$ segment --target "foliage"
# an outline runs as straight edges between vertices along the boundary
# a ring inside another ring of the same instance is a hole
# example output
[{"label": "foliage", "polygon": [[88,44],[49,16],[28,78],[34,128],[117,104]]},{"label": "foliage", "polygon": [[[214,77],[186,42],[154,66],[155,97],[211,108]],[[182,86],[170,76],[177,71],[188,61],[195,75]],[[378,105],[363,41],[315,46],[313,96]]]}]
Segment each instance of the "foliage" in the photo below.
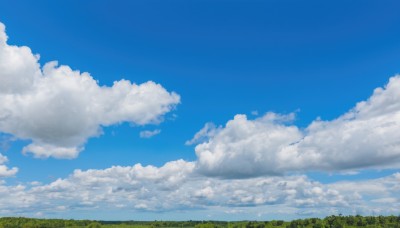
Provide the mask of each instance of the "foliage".
[{"label": "foliage", "polygon": [[98,222],[91,222],[88,226],[87,224],[87,228],[100,228],[103,226]]},{"label": "foliage", "polygon": [[6,217],[0,218],[0,228],[56,228],[67,227],[76,228],[80,227],[95,228],[156,228],[160,227],[181,228],[187,227],[196,228],[356,228],[360,227],[379,228],[400,228],[400,216],[361,216],[359,215],[353,216],[332,215],[322,219],[318,218],[297,219],[289,222],[280,220],[264,221],[239,221],[235,222],[215,221],[130,221],[102,221],[80,220],[46,219],[38,219],[19,217]]}]

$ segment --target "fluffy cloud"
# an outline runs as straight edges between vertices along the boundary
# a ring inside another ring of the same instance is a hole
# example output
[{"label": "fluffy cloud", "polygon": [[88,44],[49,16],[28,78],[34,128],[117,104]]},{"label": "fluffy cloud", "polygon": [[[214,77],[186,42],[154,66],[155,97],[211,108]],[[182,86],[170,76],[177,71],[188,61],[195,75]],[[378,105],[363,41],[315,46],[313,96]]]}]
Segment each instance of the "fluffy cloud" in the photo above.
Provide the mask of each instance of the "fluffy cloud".
[{"label": "fluffy cloud", "polygon": [[328,185],[327,187],[334,189],[344,195],[346,195],[352,198],[351,207],[355,214],[399,214],[400,202],[399,196],[400,194],[400,173],[395,173],[393,174],[382,178],[359,181],[342,181]]},{"label": "fluffy cloud", "polygon": [[307,154],[311,157],[315,158],[313,166],[319,169],[330,170],[337,170],[366,168],[398,168],[400,160],[400,76],[395,76],[390,79],[388,84],[383,88],[379,88],[375,89],[373,94],[368,100],[360,102],[351,110],[333,121],[324,121],[318,120],[313,122],[306,130],[306,135],[298,146],[299,153]]},{"label": "fluffy cloud", "polygon": [[[338,182],[331,184],[324,184],[311,180],[305,176],[301,175],[278,177],[262,177],[232,180],[211,178],[200,175],[196,172],[195,163],[178,160],[167,163],[161,167],[136,165],[127,167],[117,166],[102,170],[75,170],[69,177],[62,179],[58,179],[48,184],[34,183],[25,185],[7,186],[0,182],[0,214],[17,214],[28,215],[39,212],[46,214],[62,214],[64,210],[73,211],[85,210],[90,211],[105,210],[109,212],[115,211],[158,212],[168,212],[185,210],[198,211],[209,211],[218,210],[228,214],[232,214],[245,208],[252,208],[269,210],[273,208],[285,208],[285,215],[299,213],[311,213],[315,216],[324,216],[333,210],[348,214],[368,214],[373,211],[382,214],[400,213],[398,196],[400,192],[400,174],[397,173],[387,177],[365,181],[349,182]],[[389,201],[394,204],[391,208],[386,205]]]},{"label": "fluffy cloud", "polygon": [[11,169],[6,166],[5,163],[8,162],[8,158],[0,153],[0,177],[8,177],[13,176],[18,172],[18,168],[15,167],[11,168]]},{"label": "fluffy cloud", "polygon": [[[22,185],[11,187],[2,186],[5,188],[17,188],[6,201],[0,199],[0,211],[9,208],[14,208],[17,212],[21,209],[17,207],[10,207],[8,199],[15,197],[26,198],[26,208],[32,207],[33,211],[52,210],[63,206],[70,209],[103,207],[108,208],[123,208],[131,210],[161,211],[194,208],[200,209],[209,206],[237,207],[281,204],[286,203],[307,205],[308,204],[321,205],[330,204],[330,199],[341,205],[346,205],[337,194],[332,194],[318,183],[312,182],[303,176],[297,176],[281,178],[274,177],[236,180],[231,181],[212,179],[198,175],[194,170],[194,162],[177,161],[169,162],[160,168],[152,166],[143,166],[139,164],[129,167],[116,166],[102,170],[89,170],[85,171],[77,170],[66,179],[59,179],[47,185],[36,185],[30,188]],[[21,205],[17,201],[11,205]]]},{"label": "fluffy cloud", "polygon": [[125,80],[116,81],[111,87],[101,86],[89,73],[76,71],[67,66],[58,66],[57,62],[50,62],[41,67],[38,62],[39,56],[32,54],[30,48],[8,45],[4,25],[0,23],[0,104],[0,131],[13,135],[20,139],[28,139],[33,142],[23,149],[24,153],[32,153],[36,157],[75,158],[79,154],[88,138],[98,136],[101,132],[101,127],[126,122],[141,125],[160,122],[165,114],[171,111],[180,101],[179,95],[173,92],[169,92],[160,85],[150,81],[142,84],[137,85]]},{"label": "fluffy cloud", "polygon": [[284,116],[268,113],[264,117],[249,121],[245,115],[236,115],[233,120],[229,121],[224,128],[220,130],[206,142],[197,145],[195,149],[198,157],[197,166],[202,173],[213,176],[221,176],[230,178],[245,177],[268,174],[275,174],[280,173],[288,168],[284,165],[276,162],[282,160],[278,152],[284,150],[289,145],[299,141],[302,137],[300,130],[294,126],[285,126],[284,121],[292,119],[294,115]]},{"label": "fluffy cloud", "polygon": [[[250,121],[245,115],[237,115],[205,142],[198,144],[195,149],[198,158],[197,167],[199,171],[206,175],[233,178],[250,177],[264,175],[282,174],[290,172],[315,170],[334,171],[353,170],[367,168],[398,168],[400,160],[400,76],[393,76],[384,88],[377,88],[369,99],[359,103],[347,113],[331,121],[314,120],[304,131],[288,122],[293,118],[295,114],[281,115],[273,113],[268,113],[264,116]],[[203,134],[203,128],[195,137],[199,134]]]},{"label": "fluffy cloud", "polygon": [[156,135],[161,133],[161,130],[159,129],[158,129],[151,131],[149,130],[141,131],[139,134],[140,137],[143,138],[150,138]]}]

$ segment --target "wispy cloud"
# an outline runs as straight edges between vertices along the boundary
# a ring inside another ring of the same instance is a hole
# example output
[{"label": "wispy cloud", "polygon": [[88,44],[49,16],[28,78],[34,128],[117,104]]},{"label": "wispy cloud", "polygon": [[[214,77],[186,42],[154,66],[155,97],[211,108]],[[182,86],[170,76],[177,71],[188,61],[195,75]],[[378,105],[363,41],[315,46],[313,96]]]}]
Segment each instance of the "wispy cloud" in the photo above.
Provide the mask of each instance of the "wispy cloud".
[{"label": "wispy cloud", "polygon": [[149,130],[141,131],[139,134],[140,137],[143,138],[150,138],[161,133],[161,130],[160,129],[156,129],[152,131]]},{"label": "wispy cloud", "polygon": [[216,127],[214,123],[208,122],[210,123],[206,123],[202,129],[197,132],[191,140],[187,140],[185,143],[185,145],[191,145],[201,143],[208,140],[212,137],[216,135],[221,128],[222,127]]}]

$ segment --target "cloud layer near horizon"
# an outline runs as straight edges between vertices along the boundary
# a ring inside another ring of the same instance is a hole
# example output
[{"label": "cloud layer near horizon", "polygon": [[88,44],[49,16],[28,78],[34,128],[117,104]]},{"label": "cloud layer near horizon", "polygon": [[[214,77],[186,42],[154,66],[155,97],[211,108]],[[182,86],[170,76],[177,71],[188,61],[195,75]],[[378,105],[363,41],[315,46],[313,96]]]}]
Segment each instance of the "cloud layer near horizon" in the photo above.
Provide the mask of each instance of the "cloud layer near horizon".
[{"label": "cloud layer near horizon", "polygon": [[50,62],[41,67],[38,61],[40,56],[32,54],[29,47],[8,45],[4,25],[0,23],[0,104],[0,132],[11,134],[20,139],[25,139],[33,141],[23,149],[23,153],[32,153],[35,157],[76,158],[88,139],[101,134],[101,127],[126,122],[132,123],[136,125],[143,125],[162,121],[164,115],[172,110],[180,101],[180,96],[173,92],[169,92],[160,85],[150,81],[138,85],[126,80],[115,81],[111,87],[101,86],[89,73],[76,71],[65,65],[58,66],[57,62]]},{"label": "cloud layer near horizon", "polygon": [[307,128],[303,130],[290,123],[294,118],[294,114],[284,115],[269,113],[257,119],[249,120],[246,115],[236,115],[233,120],[228,121],[224,127],[210,128],[210,123],[196,134],[193,140],[200,138],[204,135],[209,139],[194,147],[198,158],[197,165],[198,170],[205,175],[227,178],[233,178],[254,177],[264,175],[279,175],[292,172],[319,171],[337,171],[356,170],[370,168],[382,169],[389,168],[399,168],[400,156],[400,76],[393,76],[385,87],[375,89],[371,97],[365,101],[357,103],[355,107],[338,118],[331,121],[315,120]]},{"label": "cloud layer near horizon", "polygon": [[[382,178],[352,182],[341,181],[331,184],[324,184],[314,181],[303,175],[298,175],[278,177],[263,177],[233,180],[212,178],[200,175],[195,171],[195,163],[179,160],[166,163],[163,167],[145,166],[138,164],[131,166],[115,166],[102,170],[76,170],[66,178],[56,180],[48,184],[34,183],[22,185],[8,186],[0,183],[0,214],[16,214],[31,215],[38,212],[45,216],[50,214],[61,215],[64,211],[79,210],[133,211],[166,212],[184,210],[217,210],[222,213],[230,214],[235,213],[243,213],[243,208],[262,208],[268,206],[274,206],[278,208],[285,208],[286,214],[293,213],[310,213],[315,216],[323,216],[331,213],[332,209],[348,214],[388,214],[399,213],[400,174],[398,173]],[[393,207],[386,207],[389,201]]]}]

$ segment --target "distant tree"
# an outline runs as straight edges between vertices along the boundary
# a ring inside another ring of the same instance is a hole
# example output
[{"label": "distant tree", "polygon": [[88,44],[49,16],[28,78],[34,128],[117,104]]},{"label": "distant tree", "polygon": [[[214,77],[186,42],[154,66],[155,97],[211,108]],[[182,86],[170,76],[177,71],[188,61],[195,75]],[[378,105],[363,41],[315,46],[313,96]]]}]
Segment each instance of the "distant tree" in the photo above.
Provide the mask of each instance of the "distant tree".
[{"label": "distant tree", "polygon": [[368,225],[374,225],[376,222],[376,220],[374,216],[369,216],[365,217],[365,220]]},{"label": "distant tree", "polygon": [[319,221],[315,223],[312,225],[312,228],[323,228],[324,226],[321,221]]},{"label": "distant tree", "polygon": [[334,223],[336,219],[336,216],[332,215],[330,216],[329,216],[324,219],[328,225],[329,228],[334,228]]},{"label": "distant tree", "polygon": [[366,222],[365,222],[363,217],[359,215],[357,215],[355,216],[356,224],[356,225],[362,227],[366,225]]}]

